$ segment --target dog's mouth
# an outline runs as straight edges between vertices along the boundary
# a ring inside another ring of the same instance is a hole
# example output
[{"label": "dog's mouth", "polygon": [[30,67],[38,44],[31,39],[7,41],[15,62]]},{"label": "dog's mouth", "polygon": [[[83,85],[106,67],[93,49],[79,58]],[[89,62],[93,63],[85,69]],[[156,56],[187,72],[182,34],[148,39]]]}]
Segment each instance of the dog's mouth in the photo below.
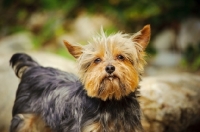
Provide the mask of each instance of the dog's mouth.
[{"label": "dog's mouth", "polygon": [[106,75],[105,79],[107,79],[111,81],[114,81],[112,80],[119,78],[115,75],[113,74],[110,74]]}]

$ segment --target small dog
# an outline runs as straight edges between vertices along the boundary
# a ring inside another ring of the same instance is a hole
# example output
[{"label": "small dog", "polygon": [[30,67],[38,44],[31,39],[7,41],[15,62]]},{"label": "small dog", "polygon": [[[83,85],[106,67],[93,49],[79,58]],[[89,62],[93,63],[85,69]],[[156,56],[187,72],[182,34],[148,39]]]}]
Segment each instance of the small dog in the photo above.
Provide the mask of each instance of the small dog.
[{"label": "small dog", "polygon": [[93,41],[84,46],[77,45],[73,45],[66,41],[64,43],[70,53],[77,59],[78,65],[79,77],[69,73],[48,67],[42,67],[29,56],[22,53],[18,53],[13,55],[10,61],[11,66],[14,68],[16,74],[21,80],[17,91],[12,113],[13,117],[10,128],[10,132],[142,132],[143,130],[141,123],[141,112],[139,103],[137,99],[138,89],[138,84],[141,79],[141,75],[143,71],[143,67],[145,63],[145,53],[144,51],[150,39],[150,26],[146,25],[143,29],[133,35],[118,33],[108,36],[106,36],[103,30],[100,36],[93,38]]}]

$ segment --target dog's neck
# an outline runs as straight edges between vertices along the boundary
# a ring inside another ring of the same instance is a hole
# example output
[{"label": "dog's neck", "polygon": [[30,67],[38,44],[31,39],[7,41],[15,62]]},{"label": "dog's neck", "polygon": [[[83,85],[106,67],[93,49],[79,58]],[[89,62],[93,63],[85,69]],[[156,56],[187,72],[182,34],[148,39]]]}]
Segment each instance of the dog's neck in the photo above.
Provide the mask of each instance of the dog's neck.
[{"label": "dog's neck", "polygon": [[[136,92],[132,92],[129,96],[124,97],[120,100],[114,100],[116,99],[103,101],[104,100],[96,99],[92,98],[88,103],[92,103],[91,108],[87,108],[88,111],[86,112],[85,116],[87,117],[90,112],[90,114],[92,113],[91,117],[93,117],[91,119],[85,118],[83,114],[83,120],[84,124],[87,124],[86,128],[84,127],[83,127],[85,131],[91,130],[95,130],[98,132],[107,132],[108,130],[112,131],[116,131],[133,132],[142,131],[142,128],[140,119],[141,114],[140,107],[139,103],[137,99],[137,95],[138,91],[134,91]],[[90,125],[89,122],[94,122]],[[96,125],[94,128],[94,124]]]}]

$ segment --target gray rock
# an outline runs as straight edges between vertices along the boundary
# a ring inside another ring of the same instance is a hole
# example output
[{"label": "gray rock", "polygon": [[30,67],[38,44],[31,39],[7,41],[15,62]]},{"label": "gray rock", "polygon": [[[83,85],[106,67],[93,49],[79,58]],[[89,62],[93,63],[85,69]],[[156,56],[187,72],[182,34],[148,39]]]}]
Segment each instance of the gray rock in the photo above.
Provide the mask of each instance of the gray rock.
[{"label": "gray rock", "polygon": [[111,25],[111,24],[110,20],[106,18],[106,17],[102,15],[90,16],[86,14],[82,14],[75,20],[74,24],[74,28],[75,32],[79,34],[78,36],[87,40],[89,40],[90,39],[92,35],[97,34],[95,33],[99,32],[100,28],[98,28],[102,26],[104,27],[110,25]]},{"label": "gray rock", "polygon": [[69,72],[76,74],[77,74],[77,68],[75,62],[71,60],[69,60],[65,58],[51,53],[45,52],[29,52],[31,53],[26,53],[29,54],[31,56],[39,63],[43,66],[48,66],[60,69],[61,70]]},{"label": "gray rock", "polygon": [[156,36],[154,40],[152,40],[152,43],[157,52],[156,56],[151,59],[151,64],[157,66],[169,67],[173,67],[178,66],[182,58],[181,53],[175,52],[171,50],[174,46],[175,48],[176,40],[176,35],[174,30],[170,29],[165,29]]},{"label": "gray rock", "polygon": [[26,25],[28,28],[29,29],[31,30],[43,28],[41,27],[44,26],[47,21],[50,17],[48,14],[48,12],[37,12],[32,14],[31,13],[31,17],[30,15]]},{"label": "gray rock", "polygon": [[195,124],[199,122],[200,118],[200,80],[200,76],[190,74],[182,73],[183,74],[168,75],[149,77],[144,78],[141,84],[141,106],[144,114],[143,123],[147,132],[180,132],[187,129],[190,126]]},{"label": "gray rock", "polygon": [[88,39],[89,40],[92,38],[90,37],[100,32],[100,28],[101,26],[106,29],[106,27],[112,27],[113,25],[113,24],[109,19],[104,16],[99,14],[100,15],[89,15],[85,13],[82,13],[71,23],[70,28],[71,32],[68,32],[68,33],[61,36],[57,39],[57,43],[60,45],[63,45],[63,40],[66,40],[72,43],[74,43],[76,44],[77,42],[82,43],[88,43]]},{"label": "gray rock", "polygon": [[155,57],[151,58],[151,62],[150,62],[152,65],[164,67],[174,67],[179,65],[182,58],[182,55],[180,53],[174,52],[167,50],[165,51],[159,51],[156,55]]},{"label": "gray rock", "polygon": [[153,45],[155,49],[159,51],[168,50],[174,46],[175,44],[176,35],[174,30],[170,29],[166,29],[164,30],[157,35],[154,40],[152,40]]},{"label": "gray rock", "polygon": [[190,45],[194,47],[196,47],[200,42],[200,36],[199,38],[200,32],[200,18],[189,18],[185,20],[184,20],[181,24],[180,30],[177,38],[177,43],[179,48],[183,51]]},{"label": "gray rock", "polygon": [[14,34],[6,37],[0,40],[0,54],[7,54],[11,52],[20,52],[29,50],[33,48],[33,44],[31,36],[31,34],[27,32],[23,32],[15,34]]},{"label": "gray rock", "polygon": [[[6,66],[6,63],[4,66],[0,65],[1,69],[0,70],[0,83],[1,81],[0,90],[0,123],[0,131],[3,132],[7,132],[9,131],[9,127],[11,119],[12,109],[15,97],[17,85],[18,85],[18,78],[15,77],[14,72],[8,69],[7,67],[9,67],[8,62]],[[8,70],[5,70],[6,69]]]}]

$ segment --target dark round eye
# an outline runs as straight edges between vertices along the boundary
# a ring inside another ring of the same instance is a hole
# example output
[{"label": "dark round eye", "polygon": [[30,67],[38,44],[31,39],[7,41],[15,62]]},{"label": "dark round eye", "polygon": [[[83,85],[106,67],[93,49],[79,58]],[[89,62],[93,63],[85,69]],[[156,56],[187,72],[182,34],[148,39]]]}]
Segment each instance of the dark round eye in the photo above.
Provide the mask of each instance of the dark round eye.
[{"label": "dark round eye", "polygon": [[117,58],[119,60],[124,60],[125,59],[124,56],[120,55],[118,55]]},{"label": "dark round eye", "polygon": [[101,58],[98,58],[94,60],[94,63],[98,64],[99,63],[102,61]]}]

